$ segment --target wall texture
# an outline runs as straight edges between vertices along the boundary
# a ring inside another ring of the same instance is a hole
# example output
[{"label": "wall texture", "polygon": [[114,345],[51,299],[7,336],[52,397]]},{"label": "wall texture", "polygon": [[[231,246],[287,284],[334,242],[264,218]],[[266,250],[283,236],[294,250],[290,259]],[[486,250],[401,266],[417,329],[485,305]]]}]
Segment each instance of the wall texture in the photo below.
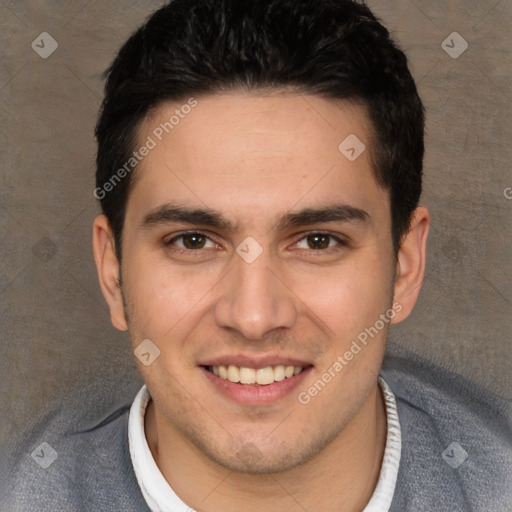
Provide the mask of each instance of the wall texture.
[{"label": "wall texture", "polygon": [[[0,364],[0,441],[18,432],[50,402],[90,381],[113,375],[137,388],[141,382],[133,362],[127,335],[118,332],[110,324],[108,310],[98,287],[90,246],[91,222],[99,210],[93,197],[95,145],[92,132],[102,95],[102,74],[125,39],[162,1],[34,0],[5,0],[0,3],[0,32],[2,57],[0,63]],[[512,400],[512,272],[511,253],[512,231],[512,150],[509,127],[511,116],[511,41],[512,3],[506,0],[464,1],[374,0],[369,3],[407,53],[428,113],[424,205],[430,209],[432,218],[427,275],[417,307],[409,319],[391,331],[391,339],[472,378]]]}]

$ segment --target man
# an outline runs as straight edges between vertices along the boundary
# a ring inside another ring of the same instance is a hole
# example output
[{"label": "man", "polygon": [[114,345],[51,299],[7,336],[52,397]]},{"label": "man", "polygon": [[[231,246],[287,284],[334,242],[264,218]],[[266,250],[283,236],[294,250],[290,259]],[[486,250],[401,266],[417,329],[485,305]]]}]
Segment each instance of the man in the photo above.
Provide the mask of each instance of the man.
[{"label": "man", "polygon": [[105,99],[96,132],[99,145],[95,194],[104,212],[93,223],[93,249],[100,283],[115,328],[128,331],[145,385],[130,404],[121,404],[92,422],[86,411],[104,390],[85,393],[81,411],[56,415],[45,430],[36,427],[17,453],[43,439],[51,439],[42,449],[59,454],[42,477],[30,460],[15,461],[7,496],[8,510],[236,511],[429,511],[512,510],[510,404],[407,353],[388,353],[383,366],[389,327],[405,319],[414,307],[424,275],[429,213],[419,205],[423,152],[423,108],[404,56],[366,6],[347,0],[290,1],[175,0],[155,13],[124,45],[109,71]]}]

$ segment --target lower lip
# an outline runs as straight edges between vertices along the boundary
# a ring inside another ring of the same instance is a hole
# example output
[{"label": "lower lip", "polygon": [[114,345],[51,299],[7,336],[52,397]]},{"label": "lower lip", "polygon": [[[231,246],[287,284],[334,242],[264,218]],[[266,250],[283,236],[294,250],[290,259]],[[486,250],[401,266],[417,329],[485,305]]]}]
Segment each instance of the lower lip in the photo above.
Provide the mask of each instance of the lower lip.
[{"label": "lower lip", "polygon": [[304,380],[313,367],[309,366],[300,373],[284,380],[267,385],[247,385],[233,382],[221,378],[217,376],[203,367],[200,368],[206,377],[217,390],[229,398],[241,404],[250,405],[262,405],[271,404],[291,394]]}]

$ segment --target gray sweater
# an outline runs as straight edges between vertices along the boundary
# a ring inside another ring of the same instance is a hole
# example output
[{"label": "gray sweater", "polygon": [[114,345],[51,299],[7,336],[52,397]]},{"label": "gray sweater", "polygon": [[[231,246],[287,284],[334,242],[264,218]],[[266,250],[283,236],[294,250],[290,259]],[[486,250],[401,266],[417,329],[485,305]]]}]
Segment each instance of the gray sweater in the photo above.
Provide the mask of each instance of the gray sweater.
[{"label": "gray sweater", "polygon": [[[422,511],[437,512],[512,512],[512,404],[467,380],[396,346],[389,345],[381,374],[396,395],[402,432],[402,453],[395,493],[390,512]],[[0,497],[0,512],[91,512],[102,511],[149,512],[136,480],[129,453],[127,432],[129,408],[140,384],[106,379],[79,391],[44,415],[10,446],[5,460],[9,471],[7,484]]]}]

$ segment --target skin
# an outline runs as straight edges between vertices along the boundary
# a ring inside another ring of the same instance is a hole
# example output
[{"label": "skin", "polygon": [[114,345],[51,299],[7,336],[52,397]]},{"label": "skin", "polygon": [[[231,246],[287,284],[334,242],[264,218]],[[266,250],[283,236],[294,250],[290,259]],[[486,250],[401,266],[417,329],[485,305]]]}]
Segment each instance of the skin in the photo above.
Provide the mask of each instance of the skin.
[{"label": "skin", "polygon": [[[108,221],[100,214],[93,224],[93,246],[100,282],[115,328],[129,331],[134,349],[147,337],[160,348],[161,355],[148,367],[135,360],[152,397],[145,419],[146,436],[157,465],[178,496],[191,507],[204,511],[267,510],[359,511],[367,504],[378,480],[386,438],[385,408],[377,378],[384,355],[388,324],[306,406],[298,402],[297,393],[308,389],[350,346],[353,340],[397,302],[401,307],[391,323],[405,320],[414,306],[423,280],[429,212],[420,206],[413,214],[410,229],[396,258],[392,249],[389,195],[374,179],[371,156],[372,130],[363,105],[289,93],[262,94],[235,92],[199,97],[197,106],[152,150],[139,167],[127,205],[120,269]],[[228,354],[277,354],[307,361],[314,366],[300,388],[272,405],[237,404],[214,389],[198,366],[202,360]],[[217,211],[238,227],[234,230],[180,222],[161,222],[143,226],[145,216],[166,203]],[[319,222],[276,228],[276,222],[287,214],[337,203],[347,204],[367,212],[367,220]],[[138,138],[142,143],[157,125],[169,118],[180,103],[161,104],[141,125]],[[365,143],[366,149],[353,163],[340,153],[337,146],[351,133]],[[250,265],[239,256],[235,249],[250,235],[264,250]],[[188,230],[199,230],[212,239],[194,239],[202,249],[190,248],[190,238],[168,241]],[[311,232],[333,234],[345,243],[328,238],[307,237]]]}]

